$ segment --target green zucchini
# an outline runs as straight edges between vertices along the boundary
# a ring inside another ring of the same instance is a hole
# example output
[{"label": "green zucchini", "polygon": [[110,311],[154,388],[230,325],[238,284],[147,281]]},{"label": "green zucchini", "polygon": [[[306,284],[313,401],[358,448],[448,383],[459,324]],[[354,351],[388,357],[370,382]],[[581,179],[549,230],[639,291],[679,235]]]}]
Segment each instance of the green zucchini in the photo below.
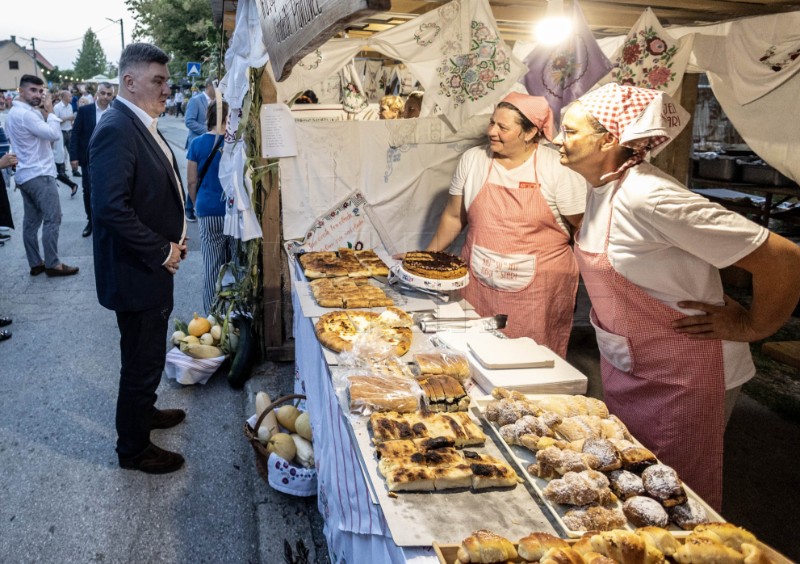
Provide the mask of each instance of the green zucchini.
[{"label": "green zucchini", "polygon": [[227,379],[230,386],[236,389],[242,388],[244,384],[251,376],[257,348],[254,342],[254,337],[252,329],[252,320],[248,317],[240,317],[232,319],[234,325],[239,331],[239,339],[238,346],[229,371]]}]

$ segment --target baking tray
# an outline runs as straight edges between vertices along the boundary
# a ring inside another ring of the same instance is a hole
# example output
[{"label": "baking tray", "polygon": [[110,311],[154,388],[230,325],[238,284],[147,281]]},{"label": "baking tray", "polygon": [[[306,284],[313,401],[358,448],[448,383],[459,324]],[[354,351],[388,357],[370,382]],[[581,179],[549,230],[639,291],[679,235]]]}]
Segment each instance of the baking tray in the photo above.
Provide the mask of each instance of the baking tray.
[{"label": "baking tray", "polygon": [[[457,554],[460,544],[444,544],[437,542],[433,543],[434,552],[439,560],[440,564],[455,564],[457,558]],[[769,559],[772,564],[791,564],[793,562],[769,546],[757,540],[756,544]],[[578,539],[565,539],[567,543],[572,544],[576,543]],[[511,562],[522,562],[521,558]],[[519,543],[514,543],[516,549]],[[681,538],[677,538],[678,542],[681,542]]]},{"label": "baking tray", "polygon": [[[394,306],[409,312],[436,310],[437,304],[431,297],[416,294],[412,291],[404,291],[402,287],[384,285],[374,279],[369,279],[369,284],[382,289],[387,296],[393,300]],[[293,281],[297,291],[303,316],[309,318],[317,318],[326,313],[344,308],[338,307],[325,307],[318,305],[311,292],[309,282],[303,281]],[[381,312],[385,310],[385,307],[360,307],[349,309]]]},{"label": "baking tray", "polygon": [[[363,460],[370,486],[377,498],[385,517],[394,542],[399,546],[432,546],[434,540],[448,544],[457,544],[475,530],[491,526],[504,531],[516,538],[521,538],[535,529],[559,536],[563,533],[525,480],[512,489],[496,488],[474,492],[470,490],[451,490],[440,492],[400,492],[394,497],[390,496],[383,477],[378,472],[378,464],[368,428],[369,417],[351,416],[350,420],[356,442],[358,454]],[[483,447],[467,447],[467,449],[501,458],[506,458],[481,420],[477,420],[487,435],[487,441]]]},{"label": "baking tray", "polygon": [[[473,398],[471,409],[493,436],[496,442],[500,443],[507,454],[506,458],[515,466],[519,475],[529,483],[569,538],[580,538],[586,531],[569,529],[563,520],[563,516],[575,506],[559,504],[554,504],[546,500],[542,491],[550,481],[530,474],[527,470],[527,466],[536,462],[536,453],[520,446],[507,444],[500,435],[499,428],[496,423],[487,421],[484,415],[487,404],[495,399],[490,396],[483,398]],[[686,495],[700,504],[706,511],[710,521],[715,522],[722,522],[726,520],[713,509],[684,483],[683,485]],[[691,531],[685,531],[670,523],[667,529],[677,537],[686,537]],[[547,396],[547,394],[527,395],[531,399],[540,399]],[[615,506],[622,512],[622,502],[618,500]],[[628,522],[626,528],[631,530],[637,528]],[[634,438],[635,443],[639,444]]]}]

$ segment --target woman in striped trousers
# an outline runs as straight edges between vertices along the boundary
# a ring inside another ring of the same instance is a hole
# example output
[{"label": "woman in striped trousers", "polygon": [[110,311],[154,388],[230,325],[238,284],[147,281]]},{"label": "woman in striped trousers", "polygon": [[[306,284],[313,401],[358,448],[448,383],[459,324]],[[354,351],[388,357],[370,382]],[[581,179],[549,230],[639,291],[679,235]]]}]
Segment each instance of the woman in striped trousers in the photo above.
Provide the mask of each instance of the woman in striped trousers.
[{"label": "woman in striped trousers", "polygon": [[227,124],[228,104],[222,101],[220,115],[218,115],[217,104],[209,104],[206,117],[208,132],[192,141],[189,147],[187,158],[187,169],[188,191],[195,207],[195,212],[199,220],[200,245],[204,270],[203,302],[204,310],[208,314],[214,299],[215,285],[220,268],[232,259],[235,246],[234,239],[223,234],[226,199],[218,176],[224,133]]}]

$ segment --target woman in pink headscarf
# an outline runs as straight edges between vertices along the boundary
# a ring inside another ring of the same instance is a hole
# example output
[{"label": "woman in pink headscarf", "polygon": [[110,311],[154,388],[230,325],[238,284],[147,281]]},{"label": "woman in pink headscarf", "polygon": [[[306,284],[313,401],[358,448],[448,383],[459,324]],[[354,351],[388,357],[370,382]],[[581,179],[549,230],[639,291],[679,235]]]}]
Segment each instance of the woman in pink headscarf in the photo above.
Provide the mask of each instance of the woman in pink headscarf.
[{"label": "woman in pink headscarf", "polygon": [[570,245],[570,230],[579,225],[583,214],[586,190],[583,179],[560,165],[558,153],[540,144],[541,139],[553,139],[552,112],[544,98],[512,93],[498,104],[490,120],[487,132],[489,144],[466,151],[460,161],[451,183],[448,201],[435,234],[427,250],[440,251],[447,249],[465,227],[469,226],[462,254],[470,269],[470,283],[462,293],[480,315],[508,314],[508,322],[504,333],[510,337],[527,336],[548,347],[561,356],[565,357],[570,333],[578,281],[578,271]]},{"label": "woman in pink headscarf", "polygon": [[[787,320],[800,296],[800,252],[798,246],[733,212],[704,199],[646,161],[644,156],[657,153],[687,125],[689,114],[663,92],[608,83],[567,107],[559,136],[553,141],[560,149],[561,163],[584,176],[590,186],[584,221],[576,237],[575,254],[592,303],[591,317],[600,350],[604,397],[610,411],[620,417],[636,437],[716,509],[721,507],[723,432],[741,385],[755,374],[747,342],[769,337]],[[749,310],[724,295],[718,269],[734,264],[753,274],[753,300]]]}]

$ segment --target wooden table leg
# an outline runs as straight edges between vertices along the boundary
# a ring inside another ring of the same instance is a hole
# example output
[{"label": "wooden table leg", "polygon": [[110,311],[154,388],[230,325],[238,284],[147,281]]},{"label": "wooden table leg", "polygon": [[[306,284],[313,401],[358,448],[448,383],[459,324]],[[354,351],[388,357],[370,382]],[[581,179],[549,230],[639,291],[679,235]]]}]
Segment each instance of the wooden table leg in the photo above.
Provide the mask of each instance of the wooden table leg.
[{"label": "wooden table leg", "polygon": [[771,214],[772,204],[772,193],[765,193],[765,198],[764,207],[762,211],[762,225],[769,228],[769,223]]}]

